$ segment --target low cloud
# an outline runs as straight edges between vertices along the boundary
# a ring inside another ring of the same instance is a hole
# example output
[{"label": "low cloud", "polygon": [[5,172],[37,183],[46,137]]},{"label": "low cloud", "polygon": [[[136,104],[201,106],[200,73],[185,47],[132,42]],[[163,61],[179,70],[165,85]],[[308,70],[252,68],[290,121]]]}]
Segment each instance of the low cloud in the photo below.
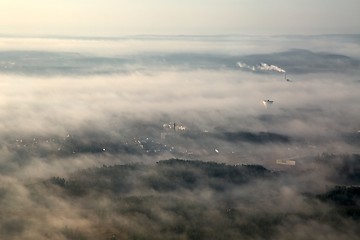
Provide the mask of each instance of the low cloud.
[{"label": "low cloud", "polygon": [[[269,235],[276,239],[293,237],[302,239],[304,230],[318,237],[333,236],[346,239],[356,236],[358,223],[340,207],[320,198],[337,185],[357,184],[359,122],[358,99],[358,59],[348,51],[332,53],[331,48],[317,50],[312,43],[304,50],[293,50],[287,45],[277,45],[285,39],[264,39],[259,42],[250,37],[238,38],[180,39],[136,39],[134,44],[121,54],[128,41],[116,39],[57,39],[58,51],[46,40],[34,40],[33,45],[6,43],[13,48],[0,51],[1,80],[0,85],[0,198],[5,218],[0,218],[0,236],[4,238],[109,239],[149,236],[180,236],[186,238],[201,239],[226,229],[227,238],[264,238]],[[178,162],[175,168],[165,162],[155,163],[170,158],[201,160],[205,162]],[[328,43],[338,45],[345,42],[348,49],[356,43],[343,40],[337,42],[331,37]],[[292,83],[285,82],[282,75],[284,70],[291,76]],[[242,180],[239,169],[249,173],[249,181]],[[340,222],[345,231],[338,231],[330,222]],[[139,42],[151,42],[148,52]],[[263,100],[273,101],[272,107],[264,107]],[[180,40],[182,49],[173,48]],[[109,50],[109,46],[116,46],[113,54]],[[46,44],[41,48],[38,41]],[[296,39],[306,45],[304,40]],[[204,48],[198,49],[205,42]]]}]

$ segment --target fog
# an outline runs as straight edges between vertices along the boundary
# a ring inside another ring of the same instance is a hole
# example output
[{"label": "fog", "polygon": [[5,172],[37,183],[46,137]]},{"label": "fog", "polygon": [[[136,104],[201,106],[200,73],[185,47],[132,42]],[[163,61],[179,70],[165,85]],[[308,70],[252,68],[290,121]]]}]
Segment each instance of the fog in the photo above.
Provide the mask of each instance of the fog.
[{"label": "fog", "polygon": [[[198,229],[217,225],[216,221],[203,219],[221,219],[227,210],[232,220],[223,226],[225,236],[231,239],[242,235],[226,227],[240,226],[245,239],[261,239],[267,235],[257,227],[243,225],[261,215],[270,216],[272,229],[268,233],[275,239],[316,237],[313,238],[356,239],[356,220],[332,212],[332,205],[306,196],[326,193],[336,185],[360,183],[339,178],[345,156],[355,156],[351,164],[357,166],[360,140],[359,78],[360,68],[359,35],[331,36],[276,36],[266,37],[230,36],[130,36],[122,38],[46,38],[0,37],[0,194],[3,216],[0,220],[0,235],[8,239],[128,239],[166,231],[153,237],[172,237],[172,231],[162,229],[162,224],[191,223],[197,219]],[[262,165],[268,169],[269,178],[255,177],[239,187],[222,179],[217,182],[201,169],[177,166],[196,178],[196,185],[173,185],[174,191],[158,189],[152,182],[173,181],[171,166],[163,169],[157,162],[173,158],[207,161],[234,166],[250,164]],[[122,176],[117,189],[105,184],[114,181],[113,176],[91,171],[125,165],[145,168],[121,170]],[[87,187],[83,195],[74,197],[68,187],[73,182],[86,182],[88,187],[98,175],[104,190],[95,183],[93,189]],[[177,229],[181,239],[205,239],[212,231],[188,232]],[[67,181],[54,184],[47,182],[55,176]],[[295,166],[277,164],[279,160],[295,161]],[[181,212],[171,211],[183,201],[186,206]],[[316,214],[331,216],[330,222],[319,220]],[[332,222],[341,222],[344,231],[337,231]],[[273,104],[264,106],[263,100],[272,100]],[[131,209],[140,207],[144,209],[133,214]],[[352,174],[358,174],[358,168],[352,166]],[[276,216],[288,216],[278,223]],[[147,211],[157,220],[152,223]],[[287,228],[292,228],[295,233],[289,234]],[[260,231],[258,235],[246,231]]]}]

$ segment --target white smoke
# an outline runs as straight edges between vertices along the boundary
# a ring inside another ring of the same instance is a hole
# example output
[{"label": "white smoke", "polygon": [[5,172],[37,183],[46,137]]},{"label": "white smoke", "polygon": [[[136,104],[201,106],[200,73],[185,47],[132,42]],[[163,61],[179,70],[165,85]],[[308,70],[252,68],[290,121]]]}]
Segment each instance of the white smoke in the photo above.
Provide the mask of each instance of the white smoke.
[{"label": "white smoke", "polygon": [[258,69],[260,70],[269,71],[274,71],[282,73],[283,73],[287,72],[283,69],[277,66],[273,65],[269,65],[265,63],[261,63],[259,67],[258,65]]},{"label": "white smoke", "polygon": [[264,63],[260,63],[260,65],[255,66],[251,66],[245,63],[239,62],[237,64],[240,68],[249,70],[254,71],[260,70],[261,71],[275,71],[281,73],[286,73],[286,71],[280,67],[279,67],[275,65],[271,65]]},{"label": "white smoke", "polygon": [[256,70],[255,66],[250,66],[244,63],[239,62],[237,63],[240,68],[247,69],[254,71]]}]

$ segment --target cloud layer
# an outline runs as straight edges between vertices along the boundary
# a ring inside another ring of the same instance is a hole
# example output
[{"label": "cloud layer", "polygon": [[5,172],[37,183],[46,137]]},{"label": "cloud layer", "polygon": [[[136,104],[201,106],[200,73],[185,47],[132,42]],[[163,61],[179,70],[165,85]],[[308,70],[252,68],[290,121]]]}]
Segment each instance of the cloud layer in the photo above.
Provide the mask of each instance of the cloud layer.
[{"label": "cloud layer", "polygon": [[[260,225],[246,225],[256,219],[260,224],[271,219],[273,235],[289,238],[288,227],[294,227],[300,239],[302,232],[311,232],[322,238],[330,232],[339,238],[356,237],[356,223],[336,213],[333,219],[341,221],[347,232],[335,231],[331,225],[320,221],[311,222],[319,214],[331,214],[331,204],[315,201],[308,203],[304,194],[325,194],[328,186],[351,183],[349,179],[334,179],[340,169],[347,174],[356,169],[358,158],[352,153],[358,153],[360,112],[358,108],[359,68],[357,48],[350,54],[349,49],[359,44],[356,37],[343,36],[339,39],[333,36],[303,39],[299,37],[287,38],[215,37],[147,37],[141,39],[37,39],[27,45],[20,39],[3,38],[0,54],[0,172],[0,198],[4,213],[13,217],[0,220],[0,235],[6,237],[69,239],[85,239],[95,233],[101,238],[114,233],[130,237],[134,232],[142,236],[150,229],[159,229],[148,220],[156,217],[156,222],[170,222],[168,233],[173,231],[196,238],[197,234],[209,234],[177,225],[179,219],[209,219],[226,216],[239,228],[256,230]],[[182,189],[171,194],[153,189],[156,184],[170,184],[165,170],[156,168],[156,162],[170,158],[195,159],[233,165],[260,164],[268,168],[270,173],[280,170],[287,172],[279,178],[254,181],[238,189],[224,180],[206,182],[203,172],[181,166],[183,177],[191,182],[195,177],[201,187]],[[69,196],[65,185],[77,189],[80,176],[113,171],[109,166],[119,165],[125,177],[121,179],[108,179],[106,174],[98,181],[106,188],[111,180],[127,196],[89,190],[88,196]],[[300,43],[302,49],[293,50],[292,41]],[[141,179],[152,179],[152,187],[144,184]],[[295,167],[277,164],[296,161]],[[272,106],[264,107],[263,100],[273,101]],[[102,221],[111,227],[102,232]],[[284,70],[292,82],[284,81]],[[258,211],[266,214],[267,218],[259,218]],[[45,185],[55,176],[55,184]],[[324,49],[316,50],[318,40]],[[341,46],[335,53],[330,46]],[[144,168],[137,168],[137,163],[146,164]],[[343,155],[352,156],[351,160],[344,160]],[[88,231],[100,225],[100,231]],[[210,208],[223,203],[224,208]],[[334,169],[326,165],[342,166]],[[259,237],[247,233],[249,238]],[[213,221],[207,226],[217,226]],[[28,216],[25,221],[19,216]],[[285,218],[286,222],[276,221]],[[287,44],[279,46],[280,41]]]}]

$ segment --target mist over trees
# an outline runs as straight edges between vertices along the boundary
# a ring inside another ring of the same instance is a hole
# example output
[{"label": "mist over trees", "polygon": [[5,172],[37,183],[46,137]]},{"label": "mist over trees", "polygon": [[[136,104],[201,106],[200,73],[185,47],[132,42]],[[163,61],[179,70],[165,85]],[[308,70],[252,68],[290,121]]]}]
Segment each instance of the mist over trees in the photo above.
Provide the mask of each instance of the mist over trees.
[{"label": "mist over trees", "polygon": [[[67,206],[70,210],[52,218],[68,217],[71,211],[76,210],[77,222],[88,221],[87,225],[65,225],[56,232],[66,239],[95,239],[99,238],[128,239],[144,238],[149,239],[167,238],[176,239],[215,239],[234,238],[251,239],[264,238],[271,239],[302,238],[303,234],[309,235],[309,231],[303,232],[303,228],[317,228],[310,234],[317,238],[331,236],[341,239],[355,239],[359,232],[360,194],[359,187],[351,185],[336,185],[344,182],[336,180],[326,189],[318,192],[297,189],[296,185],[301,182],[302,175],[310,176],[315,169],[304,171],[300,169],[292,173],[277,171],[271,171],[259,165],[232,165],[192,160],[169,159],[160,161],[154,165],[136,164],[105,166],[80,170],[71,174],[68,178],[56,177],[34,184],[25,184],[32,204],[40,205],[48,209],[51,216],[59,205]],[[353,171],[358,174],[359,155],[330,156],[323,155],[319,157],[318,168],[327,167],[325,161],[330,161],[336,156],[340,169],[327,172],[326,178],[338,173],[351,178]],[[25,234],[34,217],[31,217],[21,225],[24,230],[15,234]],[[11,235],[11,231],[2,224],[3,236]],[[36,229],[52,238],[54,233]],[[344,174],[342,167],[353,169]],[[2,198],[4,202],[8,193],[4,193]],[[12,221],[19,221],[16,215]],[[289,232],[289,228],[295,230]]]}]

